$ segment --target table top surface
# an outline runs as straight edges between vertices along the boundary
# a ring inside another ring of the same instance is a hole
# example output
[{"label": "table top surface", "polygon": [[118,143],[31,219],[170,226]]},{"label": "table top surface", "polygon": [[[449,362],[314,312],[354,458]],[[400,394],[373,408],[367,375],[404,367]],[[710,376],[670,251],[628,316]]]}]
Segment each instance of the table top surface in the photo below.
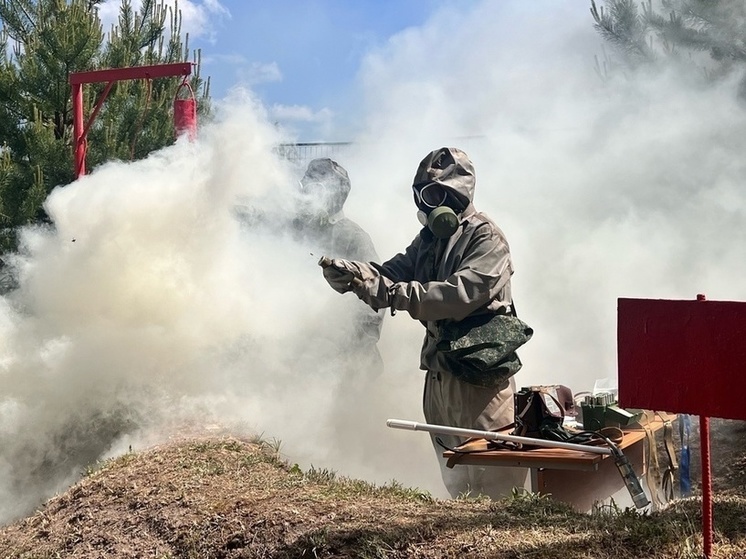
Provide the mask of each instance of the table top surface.
[{"label": "table top surface", "polygon": [[[461,452],[447,451],[443,453],[444,457],[451,458],[453,462],[462,464],[505,465],[518,465],[529,467],[547,467],[552,465],[569,467],[581,469],[595,469],[600,462],[610,457],[609,455],[570,449],[558,448],[542,448],[536,447],[528,450],[494,449],[488,449],[489,440],[481,439],[470,439],[455,449]],[[649,433],[653,433],[663,428],[667,422],[671,422],[676,416],[668,414],[657,414],[643,426],[637,425],[622,428],[623,436],[622,440],[617,446],[622,450],[646,438]],[[510,435],[510,429],[503,432]]]}]

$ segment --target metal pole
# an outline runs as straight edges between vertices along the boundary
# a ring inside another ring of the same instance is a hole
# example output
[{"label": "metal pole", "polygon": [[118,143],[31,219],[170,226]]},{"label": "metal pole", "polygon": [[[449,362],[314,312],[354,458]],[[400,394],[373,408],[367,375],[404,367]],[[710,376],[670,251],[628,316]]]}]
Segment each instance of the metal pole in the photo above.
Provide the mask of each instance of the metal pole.
[{"label": "metal pole", "polygon": [[[709,417],[704,416],[700,416],[700,438],[702,481],[702,517],[703,549],[705,558],[711,557],[713,538],[713,516],[712,493],[711,471],[710,448],[710,440]],[[697,301],[706,301],[705,294],[697,294]]]},{"label": "metal pole", "polygon": [[85,174],[85,160],[86,150],[84,134],[83,117],[83,98],[82,83],[75,83],[71,85],[72,91],[73,125],[74,161],[74,175],[76,179]]},{"label": "metal pole", "polygon": [[701,457],[702,481],[702,515],[703,547],[705,559],[711,557],[713,540],[713,519],[712,496],[711,470],[710,449],[710,440],[709,417],[700,416],[700,435]]},{"label": "metal pole", "polygon": [[612,450],[609,448],[547,440],[503,434],[491,431],[485,431],[459,428],[447,426],[421,423],[406,420],[388,419],[386,423],[388,427],[408,430],[425,431],[432,433],[446,434],[470,438],[480,438],[490,440],[496,440],[512,442],[535,446],[551,448],[559,448],[608,455],[612,455]]}]

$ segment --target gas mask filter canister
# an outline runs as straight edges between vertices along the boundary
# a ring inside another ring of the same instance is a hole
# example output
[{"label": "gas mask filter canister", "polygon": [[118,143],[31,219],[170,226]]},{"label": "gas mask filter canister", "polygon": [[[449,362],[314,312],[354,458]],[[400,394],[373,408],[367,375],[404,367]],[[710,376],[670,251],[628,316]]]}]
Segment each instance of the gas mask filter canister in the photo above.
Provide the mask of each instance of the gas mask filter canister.
[{"label": "gas mask filter canister", "polygon": [[428,214],[421,210],[417,212],[418,219],[421,224],[428,227],[435,237],[443,239],[447,238],[453,235],[458,227],[459,221],[457,216],[453,210],[445,205],[434,209]]},{"label": "gas mask filter canister", "polygon": [[423,226],[427,226],[431,231],[435,237],[443,239],[447,238],[453,235],[458,227],[458,218],[454,210],[447,206],[443,205],[447,198],[447,194],[438,184],[432,183],[420,189],[414,187],[415,199],[420,207],[432,208],[427,213],[421,209],[417,213],[418,219]]}]

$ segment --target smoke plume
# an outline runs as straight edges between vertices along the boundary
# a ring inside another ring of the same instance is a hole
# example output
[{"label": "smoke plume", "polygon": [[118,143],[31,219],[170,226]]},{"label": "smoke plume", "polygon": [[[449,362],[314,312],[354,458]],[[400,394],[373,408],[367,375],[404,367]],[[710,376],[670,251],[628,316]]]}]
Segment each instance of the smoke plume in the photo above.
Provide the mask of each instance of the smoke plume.
[{"label": "smoke plume", "polygon": [[[338,295],[323,281],[314,248],[298,240],[291,225],[299,168],[273,149],[285,140],[249,93],[239,91],[220,102],[215,123],[204,126],[196,143],[182,140],[138,163],[111,162],[70,185],[54,189],[45,204],[54,226],[29,228],[23,232],[23,249],[11,262],[18,287],[0,301],[0,522],[10,522],[74,481],[97,460],[160,442],[186,429],[224,429],[278,440],[288,460],[382,483],[393,479],[445,496],[428,436],[386,429],[386,417],[420,420],[422,373],[418,368],[422,326],[404,313],[386,317],[379,346],[386,367],[380,376],[366,375],[356,355],[346,352],[349,320],[359,302],[352,294]],[[419,160],[431,150],[447,144],[462,148],[472,157],[477,175],[475,206],[494,218],[508,236],[515,265],[513,289],[518,312],[537,332],[522,351],[517,383],[567,384],[576,392],[591,389],[596,379],[616,376],[616,299],[630,297],[743,300],[746,251],[743,110],[736,104],[734,81],[697,89],[664,67],[644,75],[613,75],[601,80],[592,59],[602,49],[584,4],[546,2],[487,2],[439,11],[423,26],[406,30],[369,54],[359,72],[359,113],[330,140],[353,139],[352,146],[335,158],[348,170],[353,186],[345,212],[370,234],[383,260],[404,249],[419,229],[409,187]]]}]

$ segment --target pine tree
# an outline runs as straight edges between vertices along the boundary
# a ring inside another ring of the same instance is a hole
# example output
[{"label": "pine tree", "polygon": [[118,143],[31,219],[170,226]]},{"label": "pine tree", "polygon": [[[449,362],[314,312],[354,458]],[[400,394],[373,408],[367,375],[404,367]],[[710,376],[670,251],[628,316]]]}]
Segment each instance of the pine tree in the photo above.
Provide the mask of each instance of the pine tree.
[{"label": "pine tree", "polygon": [[[654,60],[654,51],[648,43],[648,34],[645,19],[638,11],[636,2],[632,0],[610,0],[605,7],[599,9],[594,0],[591,0],[591,14],[596,22],[595,27],[602,37],[623,53],[627,62],[634,65]],[[647,9],[643,3],[643,10]]]},{"label": "pine tree", "polygon": [[[746,68],[746,4],[741,0],[662,0],[660,9],[655,9],[651,0],[647,0],[638,4],[632,0],[607,0],[604,7],[599,8],[595,0],[591,0],[591,13],[598,33],[620,53],[625,64],[631,67],[637,67],[657,61],[669,61],[711,80],[716,80],[737,71],[743,72]],[[746,100],[746,76],[740,81],[739,96]]]},{"label": "pine tree", "polygon": [[[115,83],[96,121],[96,126],[89,134],[89,160],[92,165],[112,159],[130,160],[142,158],[152,151],[172,142],[174,138],[173,123],[171,112],[176,92],[183,78],[163,78],[155,80],[129,80]],[[129,0],[122,0],[118,23],[109,34],[110,39],[102,53],[102,67],[114,68],[172,63],[185,61],[189,58],[188,35],[181,41],[181,12],[165,8],[163,3],[152,0],[144,0],[139,13],[135,13]],[[209,112],[209,81],[203,81],[198,72],[187,82],[193,91],[199,94],[198,111],[203,116]],[[195,66],[199,69],[199,50],[194,55]],[[98,95],[103,90],[104,83],[93,88]],[[168,34],[165,28],[168,21]]]},{"label": "pine tree", "polygon": [[[139,11],[133,10],[130,0],[122,0],[118,23],[104,35],[97,10],[103,0],[0,0],[0,182],[0,252],[17,249],[17,230],[19,226],[45,219],[42,203],[53,187],[70,183],[73,179],[72,121],[73,117],[69,76],[74,72],[188,61],[188,40],[181,39],[181,16],[178,8],[166,8],[162,0],[144,0]],[[92,168],[111,159],[135,160],[174,141],[172,114],[173,99],[181,78],[158,78],[147,83],[141,80],[116,82],[88,134],[87,168]],[[199,52],[194,52],[197,70],[188,82],[200,98],[199,109],[202,114],[209,113],[209,83],[199,78]],[[86,119],[90,115],[106,84],[84,85]]]}]

